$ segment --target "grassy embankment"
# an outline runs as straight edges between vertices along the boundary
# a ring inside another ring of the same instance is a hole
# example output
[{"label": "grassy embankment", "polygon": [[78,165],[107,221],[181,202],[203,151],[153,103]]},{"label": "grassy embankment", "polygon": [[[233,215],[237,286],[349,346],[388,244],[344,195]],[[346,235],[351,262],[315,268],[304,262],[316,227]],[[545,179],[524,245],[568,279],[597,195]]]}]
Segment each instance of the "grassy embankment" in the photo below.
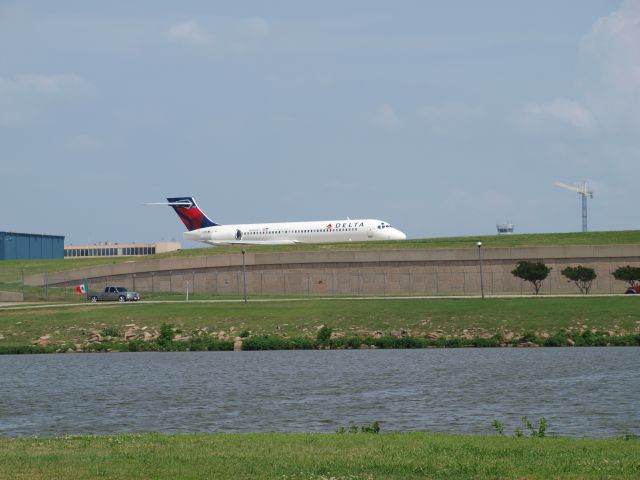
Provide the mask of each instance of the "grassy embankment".
[{"label": "grassy embankment", "polygon": [[[77,349],[76,344],[86,345],[95,332],[116,341],[144,339],[150,340],[159,333],[163,324],[171,324],[183,340],[202,338],[232,341],[238,336],[254,339],[267,335],[283,338],[315,338],[321,326],[328,325],[337,339],[385,337],[447,339],[499,338],[499,343],[536,342],[563,332],[581,336],[585,331],[603,332],[603,339],[632,335],[636,338],[640,333],[640,310],[636,296],[614,297],[572,297],[461,299],[304,299],[289,301],[250,301],[245,305],[239,302],[178,302],[156,303],[25,306],[0,309],[0,348],[31,345],[34,340],[46,335],[47,346]],[[463,346],[442,343],[437,346]]]},{"label": "grassy embankment", "polygon": [[100,437],[79,437],[0,439],[0,479],[28,479],[63,478],[67,480],[101,478],[175,479],[192,478],[365,479],[378,478],[397,479],[420,478],[520,478],[535,479],[558,478],[637,478],[640,474],[640,442],[636,440],[606,439],[486,437],[427,433],[340,434],[291,434],[261,433],[257,434],[225,435],[221,434],[191,435],[129,434]]},{"label": "grassy embankment", "polygon": [[[185,257],[208,255],[239,254],[242,249],[249,253],[255,253],[364,250],[475,248],[476,242],[481,240],[485,248],[537,246],[601,245],[640,244],[640,230],[598,232],[496,235],[469,237],[448,237],[421,239],[413,239],[402,241],[385,241],[321,244],[311,244],[259,246],[255,245],[194,248],[154,255],[153,259],[162,258]],[[19,270],[24,268],[27,273],[49,271],[49,272],[117,263],[131,262],[135,259],[143,260],[150,257],[110,257],[108,258],[77,258],[27,261],[21,260],[0,262],[0,281],[2,270]]]}]

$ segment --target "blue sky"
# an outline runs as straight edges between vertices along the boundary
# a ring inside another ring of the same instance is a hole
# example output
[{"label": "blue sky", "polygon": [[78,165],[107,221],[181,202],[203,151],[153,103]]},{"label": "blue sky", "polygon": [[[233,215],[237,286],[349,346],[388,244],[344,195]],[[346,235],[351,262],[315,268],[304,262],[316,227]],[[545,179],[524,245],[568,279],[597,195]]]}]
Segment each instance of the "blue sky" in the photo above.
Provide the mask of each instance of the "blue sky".
[{"label": "blue sky", "polygon": [[219,224],[356,217],[385,219],[412,238],[494,234],[496,222],[512,221],[519,233],[580,231],[580,197],[553,184],[588,181],[596,196],[589,204],[589,230],[637,229],[636,195],[640,158],[640,1],[591,0],[563,2],[462,1],[340,2],[162,2],[6,1],[0,3],[0,135],[2,207],[0,230],[63,234],[69,243],[152,241],[181,237],[182,225],[168,207],[143,206],[175,195],[193,195],[206,213]]}]

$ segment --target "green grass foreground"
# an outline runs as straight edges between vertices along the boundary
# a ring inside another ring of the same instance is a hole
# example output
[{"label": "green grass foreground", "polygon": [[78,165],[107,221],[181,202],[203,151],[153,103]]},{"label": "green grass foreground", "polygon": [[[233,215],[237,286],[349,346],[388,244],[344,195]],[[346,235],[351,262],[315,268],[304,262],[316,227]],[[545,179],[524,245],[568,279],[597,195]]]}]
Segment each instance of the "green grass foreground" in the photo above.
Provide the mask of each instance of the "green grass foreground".
[{"label": "green grass foreground", "polygon": [[86,344],[93,332],[99,332],[115,341],[122,341],[127,330],[134,333],[129,339],[145,340],[144,332],[159,332],[163,324],[171,324],[183,338],[231,341],[238,336],[256,340],[265,335],[284,339],[299,338],[315,339],[320,326],[327,325],[341,341],[356,337],[413,337],[422,339],[489,338],[497,335],[507,343],[524,336],[526,341],[553,337],[562,332],[566,335],[581,335],[600,332],[606,340],[594,344],[607,344],[606,337],[638,336],[640,332],[640,299],[635,296],[612,297],[549,297],[465,299],[435,298],[309,299],[239,302],[173,302],[163,303],[38,305],[0,308],[0,349],[31,345],[34,340],[46,335],[49,348],[71,344]]},{"label": "green grass foreground", "polygon": [[640,442],[636,440],[604,439],[485,437],[414,432],[410,433],[355,434],[281,434],[277,433],[172,435],[150,434],[124,434],[116,436],[0,439],[0,479],[126,479],[247,479],[251,478],[296,479],[392,479],[433,478],[444,479],[493,478],[544,479],[553,478],[601,478],[634,479],[640,477]]}]

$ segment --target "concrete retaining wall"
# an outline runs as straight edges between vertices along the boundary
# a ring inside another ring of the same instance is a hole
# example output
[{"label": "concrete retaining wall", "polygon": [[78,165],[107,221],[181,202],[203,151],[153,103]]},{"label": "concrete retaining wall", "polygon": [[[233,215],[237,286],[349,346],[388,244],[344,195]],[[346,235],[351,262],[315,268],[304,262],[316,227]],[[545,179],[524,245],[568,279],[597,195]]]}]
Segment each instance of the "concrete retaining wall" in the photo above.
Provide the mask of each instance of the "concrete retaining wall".
[{"label": "concrete retaining wall", "polygon": [[[245,254],[247,292],[252,294],[339,295],[445,294],[467,295],[480,293],[479,257],[477,248],[463,249],[301,252]],[[50,286],[74,285],[87,280],[93,290],[109,284],[118,284],[142,292],[184,292],[188,286],[190,291],[223,294],[240,294],[243,288],[242,253],[228,255],[211,255],[195,257],[144,260],[41,275],[32,275],[25,278],[26,285],[43,286],[47,281]],[[529,247],[515,248],[483,248],[483,281],[486,294],[527,293],[531,287],[510,274],[518,260],[542,261],[553,269],[543,288],[544,293],[577,293],[577,288],[559,273],[565,266],[581,264],[595,269],[598,275],[592,289],[593,293],[615,293],[624,291],[625,283],[614,280],[610,272],[623,265],[640,266],[640,245],[616,245],[606,246]]]}]

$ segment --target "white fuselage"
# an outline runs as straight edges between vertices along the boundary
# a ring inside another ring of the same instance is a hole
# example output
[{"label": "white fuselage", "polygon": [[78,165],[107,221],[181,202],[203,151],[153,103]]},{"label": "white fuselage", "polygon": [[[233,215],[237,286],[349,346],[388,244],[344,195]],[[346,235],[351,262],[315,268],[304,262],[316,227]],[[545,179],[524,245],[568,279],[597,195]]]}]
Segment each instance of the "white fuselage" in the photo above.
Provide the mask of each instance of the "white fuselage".
[{"label": "white fuselage", "polygon": [[292,222],[230,225],[220,225],[184,232],[184,239],[199,241],[211,244],[271,244],[322,243],[353,242],[377,240],[406,240],[406,235],[383,221],[374,219],[348,219],[346,220],[337,220],[302,222]]}]

